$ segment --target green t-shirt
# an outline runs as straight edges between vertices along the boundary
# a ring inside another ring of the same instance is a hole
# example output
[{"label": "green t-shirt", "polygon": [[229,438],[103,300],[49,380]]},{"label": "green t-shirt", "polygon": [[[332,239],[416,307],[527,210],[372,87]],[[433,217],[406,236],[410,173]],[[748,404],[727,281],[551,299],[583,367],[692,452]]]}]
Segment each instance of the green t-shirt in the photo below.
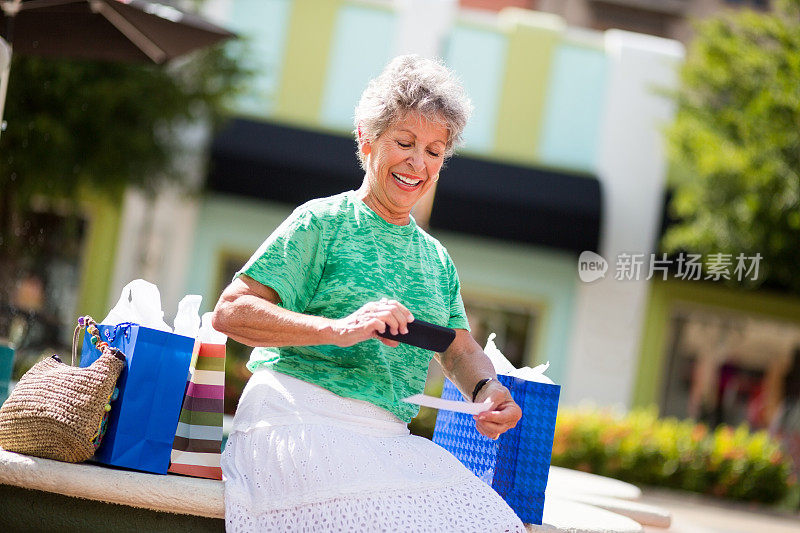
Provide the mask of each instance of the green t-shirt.
[{"label": "green t-shirt", "polygon": [[[346,317],[368,302],[384,298],[395,299],[407,307],[416,318],[453,328],[469,329],[460,292],[460,285],[455,267],[445,248],[435,239],[418,227],[413,219],[405,226],[393,225],[382,219],[357,197],[354,190],[337,195],[311,201],[297,208],[266,240],[237,275],[244,274],[276,291],[282,300],[282,306],[292,311],[335,319]],[[374,338],[349,347],[329,345],[269,348],[259,347],[253,350],[248,367],[251,371],[268,364],[272,369],[318,385],[342,396],[369,401],[408,421],[418,414],[418,407],[399,400],[423,391],[428,366],[432,352],[404,344],[392,349]]]}]

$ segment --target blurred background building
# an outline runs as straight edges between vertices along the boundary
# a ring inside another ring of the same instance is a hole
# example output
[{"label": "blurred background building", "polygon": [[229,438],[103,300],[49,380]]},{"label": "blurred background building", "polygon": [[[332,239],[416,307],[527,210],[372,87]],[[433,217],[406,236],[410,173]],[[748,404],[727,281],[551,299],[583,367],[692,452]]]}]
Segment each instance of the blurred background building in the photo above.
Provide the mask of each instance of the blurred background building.
[{"label": "blurred background building", "polygon": [[[260,243],[297,205],[309,199],[359,187],[361,179],[352,132],[353,109],[365,85],[395,54],[410,53],[440,57],[460,75],[476,107],[461,152],[447,163],[437,188],[415,217],[446,245],[458,268],[474,334],[481,344],[494,331],[498,345],[518,366],[550,361],[549,376],[563,386],[563,405],[586,401],[626,407],[656,404],[664,414],[767,428],[779,411],[783,387],[772,387],[795,375],[800,341],[800,299],[769,290],[743,291],[713,282],[665,280],[658,274],[627,281],[614,280],[614,259],[624,253],[655,254],[665,226],[665,159],[661,132],[675,111],[663,92],[675,88],[692,19],[728,7],[767,8],[766,2],[707,0],[633,1],[327,0],[215,0],[205,3],[206,15],[244,36],[250,49],[249,63],[256,73],[247,93],[236,102],[233,119],[213,136],[201,127],[185,130],[185,144],[197,148],[183,168],[193,182],[206,185],[203,194],[188,195],[178,188],[163,190],[154,200],[130,189],[119,206],[102,206],[84,219],[78,246],[53,248],[54,267],[20,283],[20,306],[51,310],[45,327],[60,323],[67,338],[75,311],[103,316],[128,281],[139,276],[159,284],[168,319],[184,293],[203,294],[205,311],[212,309],[220,292]],[[605,278],[586,284],[578,278],[578,254],[595,250],[611,264]],[[57,204],[41,205],[43,228],[58,213]],[[49,297],[47,287],[78,287]],[[231,370],[233,381],[247,377],[241,366]],[[61,276],[59,283],[45,283],[37,277]]]},{"label": "blurred background building", "polygon": [[556,14],[562,17],[569,25],[599,30],[620,29],[678,40],[685,44],[689,43],[692,37],[692,21],[704,18],[725,9],[735,8],[769,9],[770,0],[527,0],[461,0],[460,4],[465,7],[498,11],[505,7],[518,7]]}]

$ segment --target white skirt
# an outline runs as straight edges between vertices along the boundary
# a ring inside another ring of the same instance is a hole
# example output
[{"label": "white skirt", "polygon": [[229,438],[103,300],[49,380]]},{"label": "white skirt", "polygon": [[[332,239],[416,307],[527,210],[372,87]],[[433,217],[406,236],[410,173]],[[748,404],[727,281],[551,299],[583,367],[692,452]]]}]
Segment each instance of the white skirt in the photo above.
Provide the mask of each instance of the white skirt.
[{"label": "white skirt", "polygon": [[241,397],[222,461],[225,485],[226,530],[230,532],[338,531],[347,532],[524,532],[525,528],[513,511],[491,487],[477,478],[447,451],[427,439],[409,434],[406,424],[387,411],[368,402],[341,397],[323,388],[262,367],[252,375]]}]

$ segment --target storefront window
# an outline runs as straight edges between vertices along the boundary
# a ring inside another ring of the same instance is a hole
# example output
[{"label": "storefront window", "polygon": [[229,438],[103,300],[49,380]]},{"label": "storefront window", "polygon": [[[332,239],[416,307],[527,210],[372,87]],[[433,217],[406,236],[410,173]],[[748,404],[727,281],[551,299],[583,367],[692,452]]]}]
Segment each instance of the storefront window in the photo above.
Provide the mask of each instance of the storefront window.
[{"label": "storefront window", "polygon": [[481,346],[485,346],[488,337],[492,332],[496,333],[495,343],[500,350],[512,364],[517,367],[528,365],[532,366],[526,356],[529,352],[534,338],[534,332],[536,321],[536,310],[530,305],[517,304],[501,300],[466,296],[464,302],[473,336]]},{"label": "storefront window", "polygon": [[800,465],[800,326],[763,317],[708,309],[686,307],[675,311],[672,318],[662,411],[664,415],[695,419],[714,427],[720,424],[737,425],[746,423],[753,429],[766,429],[782,440]]}]

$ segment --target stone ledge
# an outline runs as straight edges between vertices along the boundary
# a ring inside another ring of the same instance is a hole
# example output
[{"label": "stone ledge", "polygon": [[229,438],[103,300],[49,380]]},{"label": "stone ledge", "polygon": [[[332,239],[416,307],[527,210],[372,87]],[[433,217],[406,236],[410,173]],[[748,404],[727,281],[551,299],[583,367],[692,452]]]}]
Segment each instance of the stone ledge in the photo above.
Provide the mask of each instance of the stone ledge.
[{"label": "stone ledge", "polygon": [[[0,449],[0,484],[35,491],[159,512],[223,520],[224,516],[224,487],[221,481],[170,475],[158,475],[117,469],[86,463],[74,464],[22,455]],[[528,531],[583,533],[639,533],[643,531],[640,522],[665,527],[669,525],[669,514],[665,511],[618,498],[637,498],[640,493],[638,488],[615,480],[563,469],[551,468],[552,487],[548,487],[543,526],[527,525]],[[580,502],[590,495],[605,496],[602,502],[590,500]],[[221,527],[220,522],[210,527]]]},{"label": "stone ledge", "polygon": [[74,464],[17,454],[0,449],[0,484],[8,485],[80,498],[124,505],[151,510],[213,518],[224,518],[223,482],[219,481],[174,475],[160,475],[121,470],[86,463]]}]

